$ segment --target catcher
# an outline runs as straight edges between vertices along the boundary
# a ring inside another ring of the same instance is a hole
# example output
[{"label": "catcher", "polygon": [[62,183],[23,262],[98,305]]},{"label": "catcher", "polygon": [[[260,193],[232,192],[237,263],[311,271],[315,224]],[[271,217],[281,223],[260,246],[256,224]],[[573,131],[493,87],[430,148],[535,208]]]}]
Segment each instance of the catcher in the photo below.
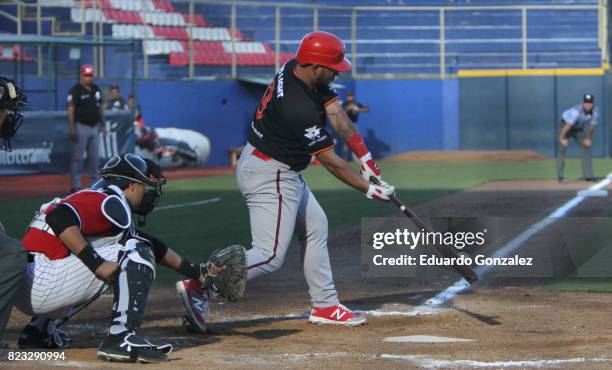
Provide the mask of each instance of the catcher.
[{"label": "catcher", "polygon": [[[187,277],[214,287],[214,280],[224,275],[221,271],[227,270],[222,260],[214,259],[207,263],[198,265],[186,260],[158,239],[136,229],[132,212],[143,218],[153,210],[162,192],[162,187],[166,182],[160,168],[152,162],[133,154],[112,157],[104,166],[101,172],[102,179],[91,187],[64,198],[57,198],[41,206],[30,225],[22,242],[29,255],[26,276],[15,306],[33,319],[23,329],[17,345],[23,349],[46,348],[51,349],[68,348],[71,336],[59,330],[60,326],[94,301],[112,284],[114,293],[112,321],[106,338],[102,340],[97,352],[97,359],[113,361],[148,363],[166,361],[172,349],[172,344],[156,344],[138,334],[146,304],[148,292],[155,276],[156,263],[166,266]],[[232,246],[228,250],[245,253],[242,247]]]}]

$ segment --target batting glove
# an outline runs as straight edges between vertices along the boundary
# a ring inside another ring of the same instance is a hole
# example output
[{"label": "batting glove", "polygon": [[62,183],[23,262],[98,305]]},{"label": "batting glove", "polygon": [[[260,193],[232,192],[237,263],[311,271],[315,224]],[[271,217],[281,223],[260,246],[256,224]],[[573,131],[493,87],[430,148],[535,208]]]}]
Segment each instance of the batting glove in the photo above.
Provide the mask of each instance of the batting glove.
[{"label": "batting glove", "polygon": [[372,177],[376,178],[380,182],[382,182],[381,173],[380,169],[378,168],[376,164],[373,160],[371,153],[368,153],[360,158],[360,173],[363,179],[367,181],[367,182],[371,182]]},{"label": "batting glove", "polygon": [[366,194],[365,194],[367,198],[371,199],[375,199],[385,201],[389,201],[391,195],[395,194],[395,187],[383,181],[382,181],[380,185],[371,184]]}]

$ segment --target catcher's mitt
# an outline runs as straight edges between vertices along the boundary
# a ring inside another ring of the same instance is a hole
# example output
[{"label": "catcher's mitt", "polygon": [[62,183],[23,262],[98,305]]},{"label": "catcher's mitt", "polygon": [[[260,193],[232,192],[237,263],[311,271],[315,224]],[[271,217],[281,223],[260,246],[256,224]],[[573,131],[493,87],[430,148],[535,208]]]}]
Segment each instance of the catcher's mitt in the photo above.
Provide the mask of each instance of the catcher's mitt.
[{"label": "catcher's mitt", "polygon": [[246,259],[246,252],[245,248],[239,245],[232,245],[213,252],[208,261],[200,266],[202,276],[204,277],[204,285],[216,296],[225,298],[229,301],[234,302],[239,300],[243,295],[246,287],[247,273],[248,269]]}]

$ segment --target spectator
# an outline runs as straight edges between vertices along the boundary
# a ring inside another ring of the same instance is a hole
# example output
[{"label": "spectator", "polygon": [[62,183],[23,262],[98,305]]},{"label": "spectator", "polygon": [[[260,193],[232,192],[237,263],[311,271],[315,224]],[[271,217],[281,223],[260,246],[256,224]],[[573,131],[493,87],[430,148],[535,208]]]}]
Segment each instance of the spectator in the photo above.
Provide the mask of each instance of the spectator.
[{"label": "spectator", "polygon": [[343,109],[354,124],[357,124],[360,112],[366,113],[369,112],[369,107],[356,101],[353,92],[349,91],[346,96],[346,100],[343,102],[342,107]]},{"label": "spectator", "polygon": [[[81,80],[70,89],[67,98],[68,126],[68,134],[70,139],[75,141],[72,154],[70,167],[71,183],[71,193],[81,190],[81,175],[85,163],[84,155],[87,154],[87,166],[85,172],[90,178],[92,183],[97,179],[100,162],[99,151],[99,133],[106,134],[105,119],[104,121],[101,91],[92,81],[94,74],[93,66],[86,64],[81,69]],[[97,129],[98,122],[101,126]]]},{"label": "spectator", "polygon": [[120,94],[120,90],[118,85],[112,84],[110,90],[110,97],[107,102],[106,109],[109,110],[124,110],[129,109],[124,99]]},{"label": "spectator", "polygon": [[[342,104],[342,108],[347,114],[347,115],[354,124],[357,124],[360,112],[365,113],[369,111],[369,107],[363,104],[359,103],[355,101],[354,92],[349,91],[346,96],[346,100]],[[345,146],[341,140],[335,142],[338,147],[338,152],[340,156],[350,162],[353,158],[353,155],[349,148]]]},{"label": "spectator", "polygon": [[559,139],[560,144],[557,159],[557,178],[561,184],[564,180],[564,168],[566,152],[570,136],[580,147],[580,154],[582,166],[583,177],[585,181],[595,181],[592,166],[592,153],[591,142],[593,134],[599,118],[599,109],[594,104],[594,96],[588,93],[583,96],[583,102],[565,111],[562,115],[561,123],[562,127]]},{"label": "spectator", "polygon": [[137,121],[142,119],[141,111],[141,107],[140,106],[137,102],[134,95],[130,94],[128,97],[127,104],[127,109],[128,109],[134,112],[134,116]]}]

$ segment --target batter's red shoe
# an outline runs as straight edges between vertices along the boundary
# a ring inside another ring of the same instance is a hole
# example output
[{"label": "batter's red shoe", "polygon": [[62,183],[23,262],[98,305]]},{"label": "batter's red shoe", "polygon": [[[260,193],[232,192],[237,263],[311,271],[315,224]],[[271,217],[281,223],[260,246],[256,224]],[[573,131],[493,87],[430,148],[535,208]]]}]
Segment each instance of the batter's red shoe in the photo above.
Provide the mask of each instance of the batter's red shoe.
[{"label": "batter's red shoe", "polygon": [[182,302],[186,310],[186,318],[195,330],[201,333],[206,333],[207,330],[204,317],[209,311],[208,303],[209,297],[208,290],[202,288],[201,282],[194,280],[184,280],[176,283],[177,291]]},{"label": "batter's red shoe", "polygon": [[336,306],[326,307],[313,307],[308,320],[312,323],[321,324],[327,324],[349,326],[356,326],[368,323],[367,319],[360,315],[354,313],[343,305],[341,304]]}]

